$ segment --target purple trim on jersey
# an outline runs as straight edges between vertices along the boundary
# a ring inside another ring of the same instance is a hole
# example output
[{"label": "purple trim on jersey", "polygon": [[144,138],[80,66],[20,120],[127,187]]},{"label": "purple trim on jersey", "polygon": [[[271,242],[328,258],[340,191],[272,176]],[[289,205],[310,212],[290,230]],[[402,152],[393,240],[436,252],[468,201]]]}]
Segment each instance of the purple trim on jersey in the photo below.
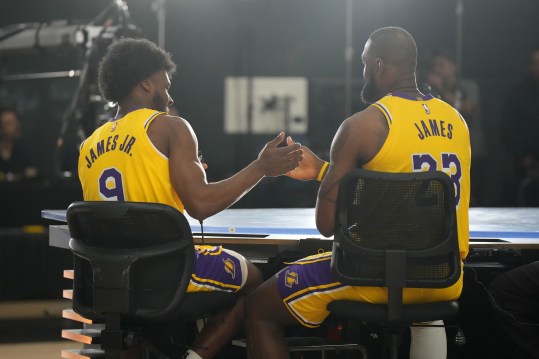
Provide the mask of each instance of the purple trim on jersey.
[{"label": "purple trim on jersey", "polygon": [[[220,254],[211,253],[216,251],[214,250],[205,251],[207,254],[201,253],[195,249],[195,261],[193,275],[202,280],[199,280],[194,277],[190,278],[192,282],[214,288],[217,290],[229,291],[234,292],[240,289],[243,281],[243,275],[240,260],[223,250]],[[237,286],[237,288],[230,288],[225,285],[230,285]],[[211,280],[211,283],[204,281],[204,279]]]},{"label": "purple trim on jersey", "polygon": [[392,96],[398,97],[410,100],[419,101],[426,101],[431,99],[435,97],[433,95],[429,93],[421,96],[413,95],[408,94],[399,92],[395,92],[390,94]]},{"label": "purple trim on jersey", "polygon": [[143,126],[147,131],[148,127],[149,123],[159,115],[163,113],[162,112],[156,111],[145,121]]},{"label": "purple trim on jersey", "polygon": [[144,109],[144,107],[138,106],[131,106],[131,107],[128,112],[125,113],[124,116],[120,117],[120,118],[116,116],[108,121],[109,122],[114,122],[120,119],[125,117],[126,116],[130,113],[141,109]]},{"label": "purple trim on jersey", "polygon": [[378,102],[376,102],[375,105],[377,105],[379,109],[381,109],[385,114],[391,125],[392,123],[392,118],[389,112],[384,105]]},{"label": "purple trim on jersey", "polygon": [[83,141],[82,142],[79,147],[79,150],[82,151],[84,145],[87,139],[86,139]]}]

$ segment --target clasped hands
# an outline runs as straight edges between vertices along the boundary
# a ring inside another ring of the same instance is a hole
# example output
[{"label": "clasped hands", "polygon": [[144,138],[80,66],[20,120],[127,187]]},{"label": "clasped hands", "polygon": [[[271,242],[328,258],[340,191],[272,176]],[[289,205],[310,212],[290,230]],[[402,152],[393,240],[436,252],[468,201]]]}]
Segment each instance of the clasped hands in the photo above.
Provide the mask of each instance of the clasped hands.
[{"label": "clasped hands", "polygon": [[284,174],[289,177],[299,180],[316,180],[325,162],[317,156],[307,147],[293,141],[290,136],[286,137],[286,146],[279,147],[285,140],[285,135],[282,131],[275,139],[267,143],[259,154],[258,161],[263,165],[264,176],[278,176]]}]

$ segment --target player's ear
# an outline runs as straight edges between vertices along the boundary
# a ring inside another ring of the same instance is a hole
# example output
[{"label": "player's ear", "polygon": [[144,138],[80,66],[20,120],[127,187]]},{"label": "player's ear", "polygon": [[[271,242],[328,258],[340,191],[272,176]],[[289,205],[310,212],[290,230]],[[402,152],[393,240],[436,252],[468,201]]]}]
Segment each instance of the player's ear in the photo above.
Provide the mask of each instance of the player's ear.
[{"label": "player's ear", "polygon": [[152,82],[148,79],[144,79],[140,84],[144,91],[151,92],[151,90],[153,86]]},{"label": "player's ear", "polygon": [[384,64],[382,59],[381,58],[377,58],[375,59],[376,67],[376,71],[379,73],[383,71]]}]

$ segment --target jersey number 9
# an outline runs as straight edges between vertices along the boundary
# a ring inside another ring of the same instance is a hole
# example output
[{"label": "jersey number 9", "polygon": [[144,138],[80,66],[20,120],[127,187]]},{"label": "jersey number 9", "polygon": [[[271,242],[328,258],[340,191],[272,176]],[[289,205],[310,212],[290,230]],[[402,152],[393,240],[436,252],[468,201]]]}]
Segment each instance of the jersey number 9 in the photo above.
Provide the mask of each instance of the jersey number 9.
[{"label": "jersey number 9", "polygon": [[124,188],[123,189],[122,174],[115,168],[109,168],[104,170],[98,180],[99,184],[99,191],[101,196],[104,200],[113,201],[125,201]]}]

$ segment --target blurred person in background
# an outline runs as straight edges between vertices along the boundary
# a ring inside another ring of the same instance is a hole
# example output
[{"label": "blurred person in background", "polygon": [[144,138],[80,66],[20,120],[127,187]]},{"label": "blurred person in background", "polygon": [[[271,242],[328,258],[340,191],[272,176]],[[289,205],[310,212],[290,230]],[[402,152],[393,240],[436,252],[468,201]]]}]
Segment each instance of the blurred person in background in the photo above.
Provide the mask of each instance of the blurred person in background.
[{"label": "blurred person in background", "polygon": [[517,191],[515,205],[539,207],[539,47],[531,51],[528,73],[527,77],[510,91],[502,113],[501,134],[501,140],[513,160],[514,168],[517,178]]},{"label": "blurred person in background", "polygon": [[21,126],[16,112],[13,108],[2,107],[0,110],[0,182],[9,181],[9,182],[22,180],[36,178],[38,174],[37,170],[33,165],[28,149],[21,141]]},{"label": "blurred person in background", "polygon": [[471,206],[484,205],[484,190],[486,177],[488,166],[487,162],[488,150],[484,132],[481,121],[480,102],[480,94],[479,87],[476,81],[460,77],[459,70],[454,56],[448,51],[444,49],[438,49],[431,54],[429,65],[429,70],[427,76],[427,82],[430,86],[433,94],[451,105],[461,113],[468,125],[470,133],[472,150],[471,185]]}]

